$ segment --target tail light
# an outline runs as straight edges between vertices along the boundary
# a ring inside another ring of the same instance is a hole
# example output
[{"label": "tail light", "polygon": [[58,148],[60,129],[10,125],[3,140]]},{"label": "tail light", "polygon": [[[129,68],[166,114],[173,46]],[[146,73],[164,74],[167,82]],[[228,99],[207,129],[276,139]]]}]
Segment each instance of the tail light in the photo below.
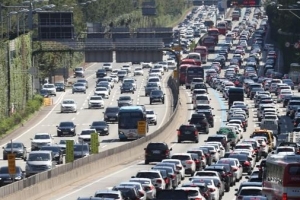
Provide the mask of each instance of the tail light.
[{"label": "tail light", "polygon": [[144,196],[144,192],[140,191],[139,190],[139,194],[142,196]]},{"label": "tail light", "polygon": [[214,192],[215,190],[215,188],[210,188],[210,192]]},{"label": "tail light", "polygon": [[239,169],[236,167],[232,167],[233,171],[237,171]]},{"label": "tail light", "polygon": [[170,177],[173,179],[175,179],[175,175],[173,173]]},{"label": "tail light", "polygon": [[186,164],[192,164],[194,162],[190,160],[188,160],[187,159]]},{"label": "tail light", "polygon": [[204,160],[206,157],[203,155],[201,158],[201,160]]},{"label": "tail light", "polygon": [[196,131],[193,133],[196,135],[198,135],[198,132]]},{"label": "tail light", "polygon": [[177,131],[177,135],[180,135],[182,133],[179,131]]},{"label": "tail light", "polygon": [[282,198],[282,200],[288,200],[287,195],[287,193],[283,193]]},{"label": "tail light", "polygon": [[166,150],[165,154],[168,155],[170,151],[168,150]]},{"label": "tail light", "polygon": [[196,198],[193,200],[202,200],[202,198]]},{"label": "tail light", "polygon": [[[164,179],[164,180],[167,185],[169,183],[169,179],[167,178]],[[158,181],[156,182],[158,183],[162,181],[160,180]]]},{"label": "tail light", "polygon": [[180,166],[176,166],[177,171],[178,170],[181,170],[183,168]]},{"label": "tail light", "polygon": [[250,163],[247,161],[245,161],[244,164],[246,166],[250,166]]}]

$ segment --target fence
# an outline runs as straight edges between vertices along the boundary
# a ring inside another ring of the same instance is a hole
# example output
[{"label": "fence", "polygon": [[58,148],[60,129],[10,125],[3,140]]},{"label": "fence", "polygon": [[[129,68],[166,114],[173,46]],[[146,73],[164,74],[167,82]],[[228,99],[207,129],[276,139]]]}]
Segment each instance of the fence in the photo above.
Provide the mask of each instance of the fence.
[{"label": "fence", "polygon": [[[175,117],[179,109],[177,104],[178,100],[174,101],[174,111],[168,121],[159,129],[153,133],[143,138],[131,142],[118,147],[101,152],[99,154],[95,154],[55,168],[51,170],[35,175],[25,179],[0,188],[0,199],[33,199],[34,196],[41,195],[62,186],[62,184],[66,184],[76,180],[76,178],[83,175],[88,176],[93,174],[97,170],[102,171],[127,161],[130,159],[140,155],[139,153],[143,152],[145,144],[151,141],[164,141],[165,130],[172,123]],[[175,87],[177,83],[172,77],[168,79],[168,85],[172,93],[173,99],[179,97]]]}]

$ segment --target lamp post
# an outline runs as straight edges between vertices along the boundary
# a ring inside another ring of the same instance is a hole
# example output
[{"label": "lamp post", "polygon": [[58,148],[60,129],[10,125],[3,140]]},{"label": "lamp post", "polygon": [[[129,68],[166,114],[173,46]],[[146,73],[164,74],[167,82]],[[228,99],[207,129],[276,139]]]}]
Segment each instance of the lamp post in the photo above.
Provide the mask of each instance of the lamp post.
[{"label": "lamp post", "polygon": [[[8,31],[8,38],[10,38],[11,24],[11,16],[16,15],[19,13],[15,11],[11,11],[13,12],[9,12],[8,15],[8,26],[7,31],[8,29],[7,33]],[[19,22],[19,17],[18,20]]]}]

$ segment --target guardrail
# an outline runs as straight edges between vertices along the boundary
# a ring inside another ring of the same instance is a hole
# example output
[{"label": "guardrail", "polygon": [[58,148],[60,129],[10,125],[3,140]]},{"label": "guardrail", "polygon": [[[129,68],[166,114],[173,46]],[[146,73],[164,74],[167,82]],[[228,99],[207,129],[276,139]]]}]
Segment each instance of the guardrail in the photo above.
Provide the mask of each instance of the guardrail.
[{"label": "guardrail", "polygon": [[[55,190],[75,181],[78,177],[85,176],[91,176],[100,171],[103,171],[133,159],[138,158],[144,150],[145,144],[152,141],[164,141],[165,137],[163,133],[166,128],[171,124],[178,111],[178,100],[174,102],[174,111],[169,119],[161,128],[149,135],[140,139],[130,142],[118,147],[101,152],[98,154],[91,155],[74,161],[74,162],[59,166],[51,170],[43,172],[25,179],[0,188],[0,197],[2,200],[17,199],[34,199]],[[176,91],[177,82],[170,76],[168,84],[172,92],[173,98],[178,97],[178,93]]]}]

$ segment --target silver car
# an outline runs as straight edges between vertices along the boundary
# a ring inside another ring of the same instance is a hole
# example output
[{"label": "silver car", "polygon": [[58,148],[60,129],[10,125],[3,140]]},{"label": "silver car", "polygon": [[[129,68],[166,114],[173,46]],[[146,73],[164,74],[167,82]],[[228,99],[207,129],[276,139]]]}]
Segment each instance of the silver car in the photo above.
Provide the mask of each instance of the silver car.
[{"label": "silver car", "polygon": [[73,86],[72,90],[72,94],[77,93],[82,93],[86,94],[86,85],[83,83],[75,83]]},{"label": "silver car", "polygon": [[25,168],[26,176],[27,177],[34,175],[38,173],[53,169],[55,166],[55,162],[53,162],[53,156],[51,151],[33,151],[29,153]]}]

